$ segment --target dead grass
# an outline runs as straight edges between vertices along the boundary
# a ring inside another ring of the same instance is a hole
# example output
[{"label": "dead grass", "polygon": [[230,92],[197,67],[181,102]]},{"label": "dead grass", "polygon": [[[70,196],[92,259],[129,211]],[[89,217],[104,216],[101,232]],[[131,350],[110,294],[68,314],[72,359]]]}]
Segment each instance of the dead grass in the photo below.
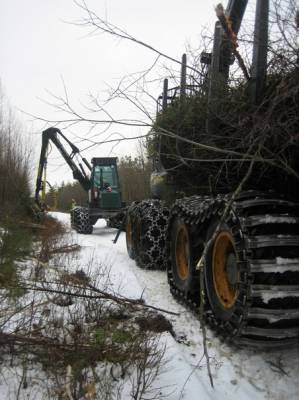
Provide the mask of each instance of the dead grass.
[{"label": "dead grass", "polygon": [[[0,316],[0,343],[2,350],[2,366],[9,367],[4,375],[18,373],[17,377],[14,381],[19,393],[30,388],[35,394],[39,389],[44,393],[48,392],[48,399],[121,399],[123,388],[129,385],[131,399],[143,399],[145,393],[150,390],[163,362],[164,349],[159,345],[160,333],[170,329],[166,319],[156,312],[145,311],[139,304],[122,302],[113,292],[109,265],[100,265],[96,269],[93,258],[86,267],[77,264],[77,245],[70,242],[70,238],[63,225],[50,217],[41,223],[47,228],[38,230],[33,247],[33,258],[20,273],[21,280],[10,284],[15,289],[27,289],[22,299],[12,306],[1,290],[1,309],[6,311]],[[106,298],[105,291],[110,293]],[[152,322],[146,326],[146,321]]]},{"label": "dead grass", "polygon": [[57,253],[61,246],[60,243],[63,237],[66,232],[64,225],[57,220],[48,216],[44,218],[43,225],[45,229],[39,230],[37,238],[40,242],[40,250],[38,256],[41,262],[45,262],[49,261],[54,251]]}]

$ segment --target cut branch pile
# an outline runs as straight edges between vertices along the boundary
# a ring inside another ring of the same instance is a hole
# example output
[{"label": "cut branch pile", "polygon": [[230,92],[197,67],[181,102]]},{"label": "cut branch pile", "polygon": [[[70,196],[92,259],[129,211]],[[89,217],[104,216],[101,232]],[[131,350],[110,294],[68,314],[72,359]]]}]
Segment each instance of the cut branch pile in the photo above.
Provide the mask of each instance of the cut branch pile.
[{"label": "cut branch pile", "polygon": [[[298,186],[299,170],[299,117],[298,113],[299,95],[299,72],[297,68],[285,76],[273,75],[268,78],[267,90],[262,103],[258,106],[250,105],[244,84],[229,89],[225,96],[220,100],[217,112],[214,116],[216,129],[208,133],[206,128],[207,108],[207,96],[201,94],[197,96],[183,99],[177,99],[162,113],[158,115],[154,131],[160,138],[160,158],[164,168],[173,175],[183,191],[192,193],[196,190],[203,194],[220,193],[231,191],[235,189],[247,170],[250,162],[254,161],[253,171],[245,189],[266,190],[272,189],[279,193],[287,194],[299,198]],[[189,170],[190,174],[185,173]]]}]

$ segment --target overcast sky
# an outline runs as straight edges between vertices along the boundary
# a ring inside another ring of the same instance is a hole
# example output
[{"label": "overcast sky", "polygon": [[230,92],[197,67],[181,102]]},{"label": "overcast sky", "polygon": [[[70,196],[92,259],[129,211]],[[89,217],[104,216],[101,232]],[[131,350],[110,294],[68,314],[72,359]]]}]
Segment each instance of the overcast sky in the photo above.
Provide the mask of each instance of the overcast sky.
[{"label": "overcast sky", "polygon": [[[96,93],[100,99],[106,99],[108,86],[115,87],[120,79],[125,75],[145,69],[154,62],[156,55],[149,50],[104,34],[93,36],[88,35],[89,30],[66,23],[80,20],[85,16],[84,12],[70,0],[0,0],[1,81],[6,94],[14,106],[29,113],[50,119],[57,116],[57,112],[40,100],[52,101],[47,90],[59,96],[63,94],[62,78],[73,104],[88,103],[88,92]],[[213,0],[190,0],[183,2],[179,0],[153,0],[149,1],[133,0],[88,0],[87,5],[99,15],[133,35],[175,58],[180,59],[188,42],[196,49],[200,44],[200,35],[203,26],[213,27],[215,20],[214,6],[217,2]],[[135,145],[132,141],[121,144],[113,149],[109,146],[98,146],[83,154],[89,159],[93,156],[121,156],[125,154],[135,154]],[[53,159],[49,158],[49,181],[71,180],[71,175],[61,159],[53,151]],[[143,118],[135,109],[122,102],[117,102],[112,109],[114,117]],[[22,115],[26,127],[32,132],[37,158],[40,150],[40,133],[44,125],[36,122],[32,125],[31,118]],[[106,135],[100,134],[102,127],[98,126],[99,140],[106,138],[112,133],[135,136],[145,132],[140,128],[112,126]],[[63,132],[83,148],[90,143],[79,142],[74,132],[81,137],[88,135],[88,126],[67,129]],[[159,78],[159,71],[166,62],[160,58],[154,72]],[[151,94],[156,97],[160,89]],[[98,131],[94,129],[93,136]]]}]

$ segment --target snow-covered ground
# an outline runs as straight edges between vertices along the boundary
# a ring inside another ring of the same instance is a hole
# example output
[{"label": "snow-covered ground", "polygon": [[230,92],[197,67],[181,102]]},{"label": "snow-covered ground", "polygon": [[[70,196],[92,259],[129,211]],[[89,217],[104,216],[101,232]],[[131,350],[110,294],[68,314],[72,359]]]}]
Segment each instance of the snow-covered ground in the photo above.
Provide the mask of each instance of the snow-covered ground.
[{"label": "snow-covered ground", "polygon": [[[154,385],[161,388],[161,398],[165,397],[170,400],[239,399],[237,400],[253,399],[290,400],[299,398],[299,347],[286,350],[274,350],[263,352],[250,349],[237,350],[221,342],[208,330],[209,355],[215,387],[211,389],[206,367],[206,361],[204,357],[200,324],[193,314],[177,303],[172,297],[169,291],[165,272],[140,270],[127,254],[125,236],[122,232],[116,245],[112,243],[116,233],[115,229],[107,228],[104,220],[99,220],[95,227],[92,235],[80,235],[73,232],[73,240],[81,245],[81,249],[78,262],[82,268],[90,264],[89,260],[93,259],[102,264],[111,266],[110,277],[115,290],[128,297],[135,298],[143,297],[148,304],[171,311],[178,312],[179,316],[166,315],[173,325],[176,336],[181,337],[180,344],[167,332],[161,336],[166,345],[165,359],[166,363],[161,374]],[[69,215],[55,212],[54,216],[66,224],[69,225]]]},{"label": "snow-covered ground", "polygon": [[[163,333],[160,340],[160,348],[166,348],[161,371],[154,383],[154,397],[141,397],[144,398],[178,400],[236,399],[240,400],[255,399],[284,400],[299,399],[299,347],[261,352],[253,349],[238,349],[224,344],[208,329],[208,348],[214,384],[214,389],[210,385],[203,348],[200,324],[194,315],[173,299],[170,293],[165,272],[161,271],[149,271],[138,268],[133,260],[128,257],[126,249],[125,234],[121,234],[116,244],[112,243],[117,231],[111,228],[107,228],[105,220],[99,220],[92,235],[81,235],[71,230],[69,223],[69,214],[53,213],[55,217],[67,226],[66,243],[80,244],[80,251],[71,254],[67,268],[72,271],[84,270],[88,275],[104,274],[101,284],[107,283],[105,289],[117,294],[134,299],[142,297],[148,305],[173,312],[179,315],[164,314],[172,324],[177,340],[168,332]],[[13,358],[13,364],[10,358],[0,354],[0,399],[14,400],[18,399],[23,400],[55,399],[59,397],[47,392],[49,386],[57,386],[42,369],[35,364],[27,371],[25,359]],[[77,307],[79,303],[69,307],[56,307],[53,303],[50,308],[56,317],[60,316],[66,325],[65,316],[72,314],[72,307]],[[123,380],[122,395],[116,399],[131,400],[132,380]],[[20,301],[27,304],[34,300],[38,303],[43,294],[29,291]],[[19,317],[9,319],[6,331],[15,327]],[[26,261],[23,265],[23,277],[30,281],[28,275],[32,269],[26,267]],[[36,325],[41,320],[42,308],[39,308],[36,317]],[[57,254],[62,266],[67,255]],[[61,270],[55,270],[52,264],[49,277],[54,274]],[[101,393],[89,399],[101,399]],[[28,386],[24,386],[24,376],[27,376]],[[79,399],[86,400],[87,396]],[[4,304],[2,308],[5,312]]]}]

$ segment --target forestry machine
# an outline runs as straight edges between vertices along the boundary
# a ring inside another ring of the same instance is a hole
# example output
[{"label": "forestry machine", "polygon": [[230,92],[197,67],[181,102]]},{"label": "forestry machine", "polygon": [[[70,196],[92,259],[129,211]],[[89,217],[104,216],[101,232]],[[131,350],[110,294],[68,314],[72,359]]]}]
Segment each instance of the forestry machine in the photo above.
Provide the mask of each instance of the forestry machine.
[{"label": "forestry machine", "polygon": [[[47,164],[48,150],[50,142],[54,144],[72,171],[74,179],[78,180],[83,189],[88,193],[87,207],[75,206],[71,209],[71,222],[72,226],[78,233],[91,234],[93,230],[93,226],[99,218],[103,218],[107,220],[109,226],[119,228],[123,221],[125,210],[125,205],[121,199],[121,191],[117,168],[117,159],[114,157],[94,157],[91,161],[92,166],[85,158],[80,156],[80,152],[78,148],[66,138],[59,129],[52,127],[42,132],[42,143],[39,164],[38,173],[36,181],[35,200],[41,210],[47,209],[45,202],[45,183],[46,185],[45,173]],[[67,142],[71,149],[70,155],[59,138],[59,136]],[[82,161],[88,169],[88,175],[83,166]],[[82,162],[79,159],[77,163],[73,159],[81,157]],[[42,195],[40,200],[40,193],[42,190]]]},{"label": "forestry machine", "polygon": [[[212,53],[202,53],[201,61],[206,65],[206,75],[194,96],[194,87],[186,85],[186,56],[182,61],[181,83],[179,87],[168,89],[168,80],[164,81],[163,94],[159,97],[156,124],[153,130],[154,165],[155,169],[151,179],[152,198],[131,204],[126,215],[126,238],[128,254],[141,268],[156,269],[166,268],[170,290],[174,297],[194,310],[223,339],[240,345],[255,344],[263,348],[289,345],[299,340],[299,208],[298,181],[291,174],[275,167],[276,159],[264,154],[264,159],[269,158],[268,162],[248,156],[259,141],[260,128],[266,133],[263,144],[255,154],[260,155],[265,147],[277,145],[281,131],[275,131],[275,137],[271,136],[271,123],[278,117],[279,109],[269,100],[265,100],[268,28],[269,0],[257,0],[252,65],[248,73],[237,49],[237,36],[248,0],[229,0],[226,10],[218,4]],[[242,92],[229,85],[229,68],[237,60],[248,82],[242,86]],[[295,110],[298,99],[298,90],[288,98],[281,86],[275,91],[283,101],[279,107]],[[294,171],[299,171],[298,156],[292,158],[292,148],[286,151],[282,140],[278,154],[290,158]],[[224,99],[247,98],[247,105],[237,111],[238,102],[227,104]],[[190,121],[190,110],[194,105],[203,111],[196,114],[196,128]],[[262,118],[266,112],[272,112],[273,119]],[[250,129],[256,117],[259,121],[254,130]],[[226,125],[223,115],[233,122]]]}]

